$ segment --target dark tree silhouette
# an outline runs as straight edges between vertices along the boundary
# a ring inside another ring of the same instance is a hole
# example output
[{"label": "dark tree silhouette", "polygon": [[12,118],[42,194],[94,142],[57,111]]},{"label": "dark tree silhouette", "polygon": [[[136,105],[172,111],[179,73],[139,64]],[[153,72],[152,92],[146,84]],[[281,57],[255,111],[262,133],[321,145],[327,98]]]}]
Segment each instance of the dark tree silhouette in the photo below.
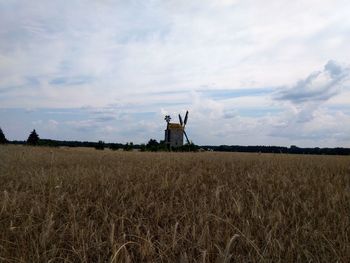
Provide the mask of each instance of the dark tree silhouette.
[{"label": "dark tree silhouette", "polygon": [[95,149],[100,150],[104,150],[105,146],[105,145],[104,141],[100,141],[102,140],[98,141],[98,142],[95,147]]},{"label": "dark tree silhouette", "polygon": [[146,149],[149,151],[158,151],[159,149],[159,142],[158,144],[157,140],[153,139],[150,139],[146,146]]},{"label": "dark tree silhouette", "polygon": [[133,149],[133,142],[129,142],[131,143],[126,143],[123,148],[124,151],[132,151]]},{"label": "dark tree silhouette", "polygon": [[147,146],[151,147],[153,146],[157,146],[160,144],[156,141],[158,140],[152,139],[151,138],[147,144]]},{"label": "dark tree silhouette", "polygon": [[32,145],[37,145],[39,141],[39,137],[35,130],[35,128],[30,134],[27,140],[27,144]]},{"label": "dark tree silhouette", "polygon": [[1,128],[0,129],[0,144],[4,144],[8,142],[8,141],[5,136]]}]

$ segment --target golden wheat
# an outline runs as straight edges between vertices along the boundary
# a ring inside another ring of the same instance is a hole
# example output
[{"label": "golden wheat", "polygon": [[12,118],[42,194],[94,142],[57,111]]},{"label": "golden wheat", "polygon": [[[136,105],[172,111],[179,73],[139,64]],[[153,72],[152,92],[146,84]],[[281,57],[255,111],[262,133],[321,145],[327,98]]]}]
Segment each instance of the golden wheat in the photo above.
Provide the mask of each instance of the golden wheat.
[{"label": "golden wheat", "polygon": [[93,149],[43,148],[16,146],[0,146],[0,262],[350,262],[350,158],[346,157],[227,153],[153,153],[98,151]]}]

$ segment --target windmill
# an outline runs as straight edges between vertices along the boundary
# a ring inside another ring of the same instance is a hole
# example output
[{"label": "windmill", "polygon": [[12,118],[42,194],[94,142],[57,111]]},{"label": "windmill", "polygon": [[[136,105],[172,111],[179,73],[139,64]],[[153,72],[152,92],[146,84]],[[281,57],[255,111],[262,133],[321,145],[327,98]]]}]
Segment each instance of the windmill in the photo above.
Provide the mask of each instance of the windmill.
[{"label": "windmill", "polygon": [[185,117],[183,122],[181,115],[179,113],[178,117],[179,115],[179,119],[180,125],[181,125],[183,129],[183,133],[185,136],[188,144],[190,144],[188,137],[185,130],[185,127],[187,123],[188,117],[188,111],[186,111]]},{"label": "windmill", "polygon": [[187,125],[188,115],[188,111],[186,111],[186,114],[184,120],[183,120],[181,115],[179,113],[179,123],[170,123],[171,117],[168,115],[165,116],[165,120],[167,123],[167,127],[165,131],[165,140],[166,144],[170,147],[179,147],[183,146],[183,135],[185,135],[188,144],[190,144],[188,137],[185,131],[186,123]]}]

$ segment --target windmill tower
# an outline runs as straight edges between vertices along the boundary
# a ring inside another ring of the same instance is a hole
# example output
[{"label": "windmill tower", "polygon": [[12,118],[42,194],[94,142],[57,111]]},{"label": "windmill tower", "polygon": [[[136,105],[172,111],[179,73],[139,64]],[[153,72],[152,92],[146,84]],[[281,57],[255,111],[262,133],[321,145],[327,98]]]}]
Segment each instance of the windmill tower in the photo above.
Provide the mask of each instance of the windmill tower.
[{"label": "windmill tower", "polygon": [[188,111],[186,111],[186,113],[184,121],[183,121],[181,116],[179,113],[179,123],[170,123],[171,117],[168,115],[165,116],[165,120],[167,123],[167,127],[165,131],[165,143],[170,147],[179,147],[183,146],[183,135],[185,135],[188,144],[190,143],[188,139],[188,137],[185,131],[185,127],[187,123],[188,117]]}]

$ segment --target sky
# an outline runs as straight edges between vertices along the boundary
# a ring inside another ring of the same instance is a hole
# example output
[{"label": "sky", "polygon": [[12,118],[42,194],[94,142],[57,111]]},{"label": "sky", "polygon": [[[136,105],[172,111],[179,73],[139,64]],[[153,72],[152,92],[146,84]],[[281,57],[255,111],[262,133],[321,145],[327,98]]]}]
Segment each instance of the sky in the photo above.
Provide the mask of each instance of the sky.
[{"label": "sky", "polygon": [[270,145],[310,147],[350,147],[350,0],[307,0],[302,1],[268,0],[163,0],[92,0],[48,1],[0,0],[0,126],[8,140],[26,140],[31,130],[35,128],[41,138],[67,140],[146,143],[150,138],[163,139],[165,126],[164,115],[170,114],[173,122],[178,122],[178,115],[190,111],[186,130],[190,140],[199,145]]}]

